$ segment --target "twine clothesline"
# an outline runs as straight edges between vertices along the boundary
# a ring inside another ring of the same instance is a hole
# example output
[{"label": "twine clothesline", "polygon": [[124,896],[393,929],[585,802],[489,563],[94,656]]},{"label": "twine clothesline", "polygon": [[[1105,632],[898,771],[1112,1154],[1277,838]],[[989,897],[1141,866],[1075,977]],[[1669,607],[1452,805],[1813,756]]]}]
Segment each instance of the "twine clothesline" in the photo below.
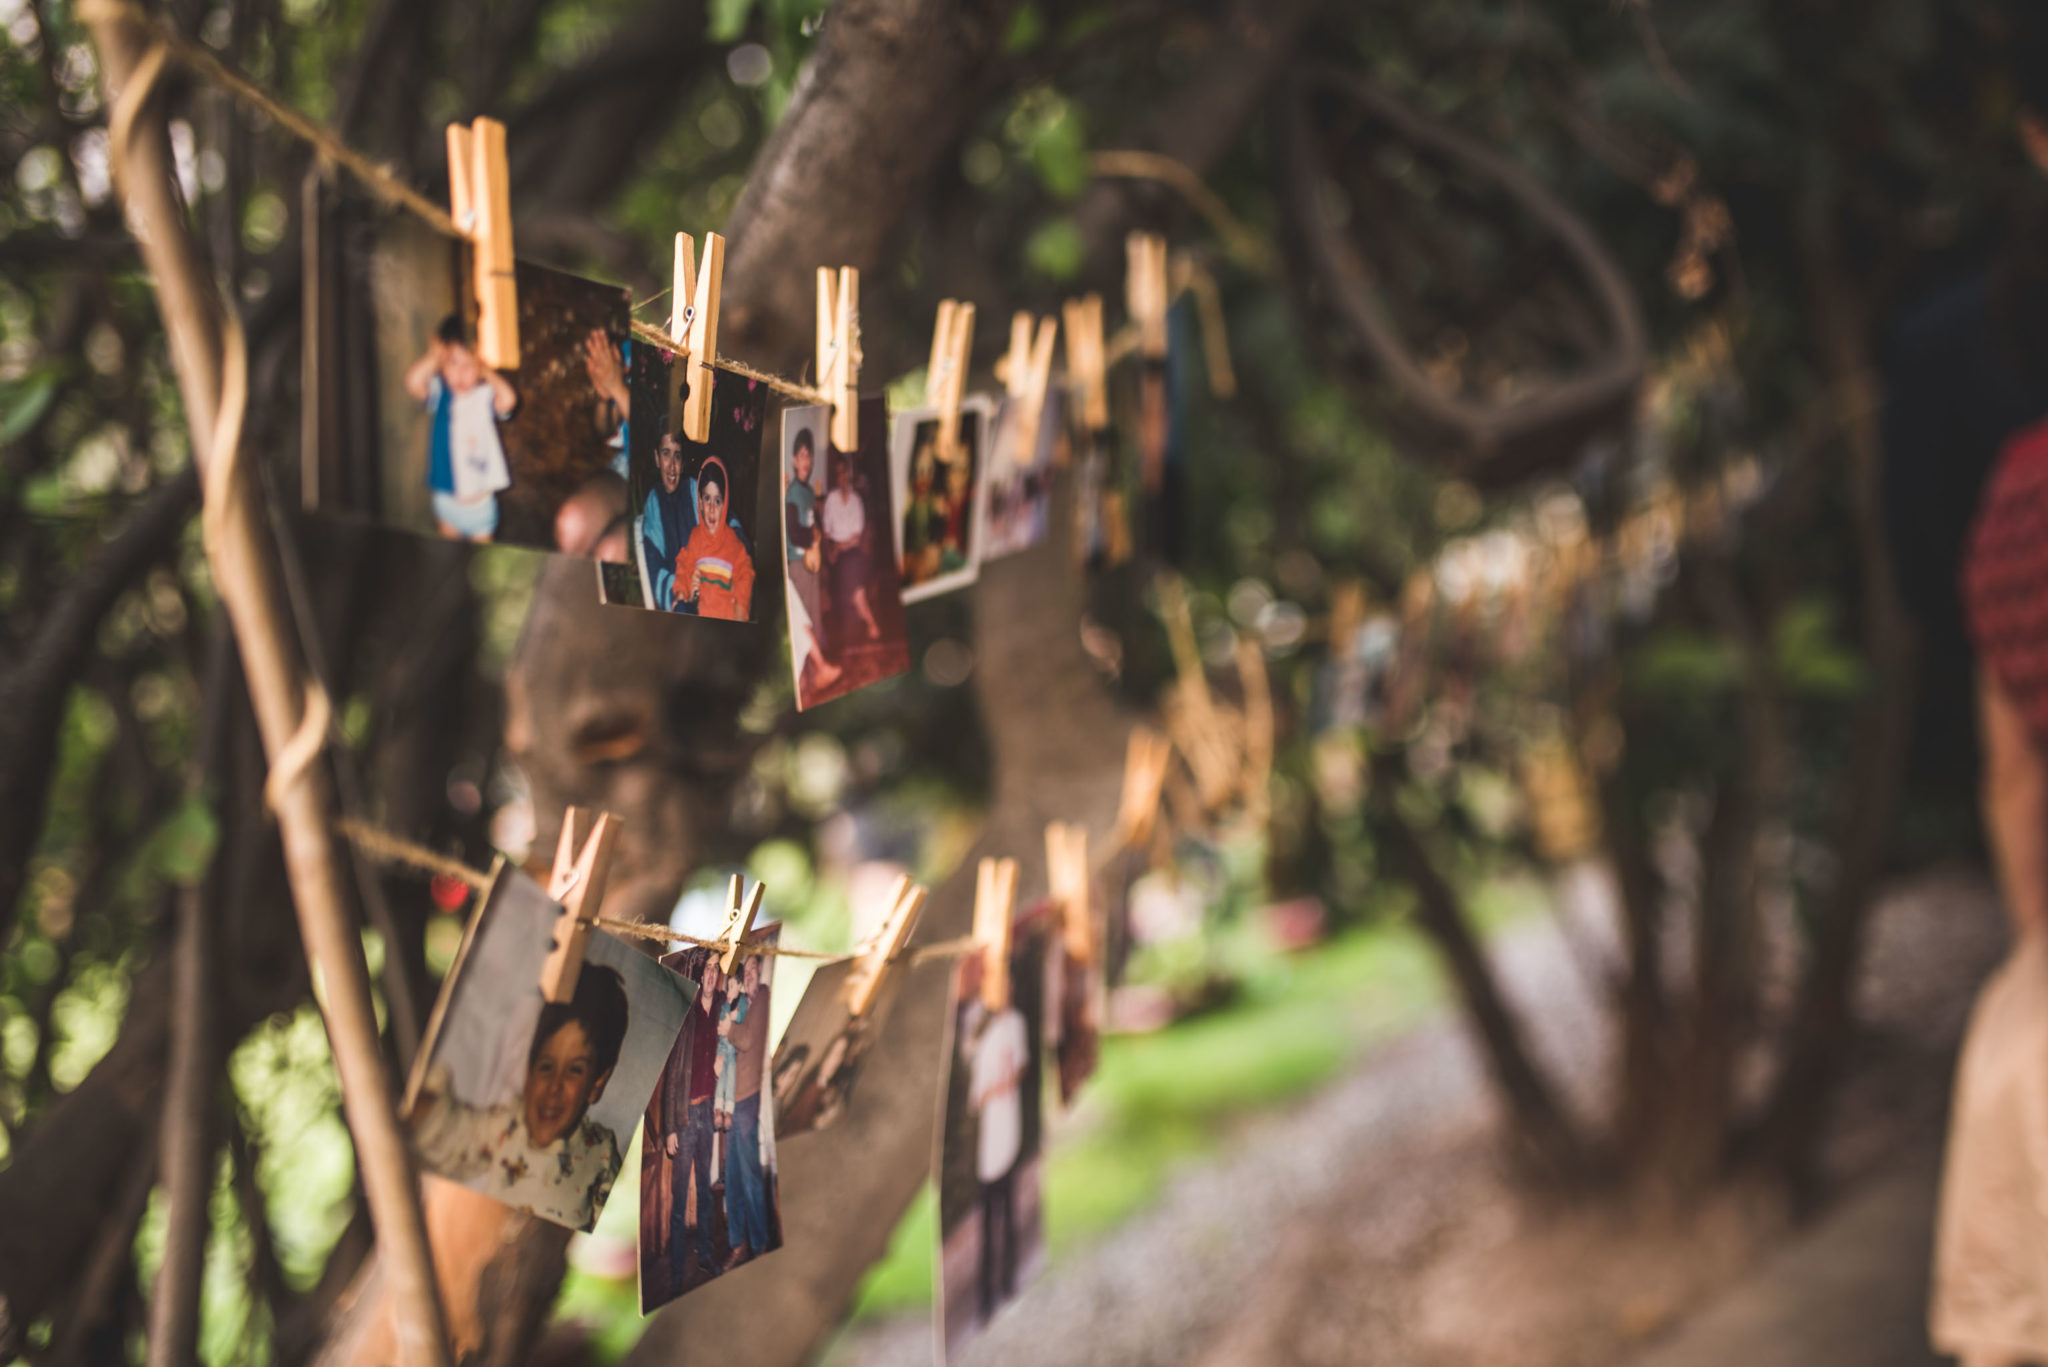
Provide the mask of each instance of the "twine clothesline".
[{"label": "twine clothesline", "polygon": [[[120,19],[145,27],[153,43],[129,85],[151,88],[166,58],[172,58],[314,148],[321,161],[345,168],[371,195],[389,207],[411,213],[444,234],[465,239],[467,235],[447,210],[404,182],[385,165],[355,149],[333,131],[225,63],[206,46],[183,35],[168,18],[151,14],[130,0],[81,0],[79,13],[85,20]],[[1272,247],[1239,220],[1187,165],[1161,153],[1107,150],[1093,154],[1090,167],[1100,176],[1158,180],[1179,192],[1212,224],[1232,255],[1252,270],[1270,271]],[[1229,376],[1228,345],[1213,285],[1202,276],[1184,276],[1175,291],[1193,287],[1199,306],[1206,353],[1212,376]],[[755,381],[788,398],[809,404],[834,403],[835,395],[720,354],[708,362],[714,368]],[[632,319],[629,333],[635,340],[673,350],[679,344],[657,325]],[[1136,330],[1128,326],[1109,340],[1104,364],[1114,364],[1137,346]],[[1218,387],[1226,396],[1235,386],[1227,377]],[[132,115],[143,101],[122,101]]]},{"label": "twine clothesline", "polygon": [[[185,37],[168,20],[143,11],[130,0],[83,0],[79,13],[85,19],[122,19],[144,26],[152,36],[152,46],[129,84],[145,91],[152,87],[166,59],[174,59],[192,72],[219,85],[231,95],[314,148],[320,160],[345,168],[370,194],[388,207],[411,213],[445,235],[463,238],[468,236],[447,210],[412,188],[383,165],[353,148],[340,136],[226,64],[202,44]],[[711,366],[758,382],[787,397],[810,403],[830,402],[829,394],[722,355],[712,357]],[[673,350],[678,344],[658,327],[634,319],[632,337]],[[143,100],[121,101],[131,119]],[[110,142],[115,140],[114,119],[110,118]]]},{"label": "twine clothesline", "polygon": [[[337,828],[367,859],[390,866],[406,867],[435,876],[458,881],[480,894],[487,892],[493,882],[490,874],[350,816],[338,819]],[[726,948],[722,941],[696,936],[654,923],[599,917],[581,918],[586,925],[629,937],[717,949]],[[823,961],[837,960],[848,955],[746,942],[739,951],[744,956],[789,957]],[[914,963],[961,954],[973,941],[961,939],[922,947],[911,956]]]}]

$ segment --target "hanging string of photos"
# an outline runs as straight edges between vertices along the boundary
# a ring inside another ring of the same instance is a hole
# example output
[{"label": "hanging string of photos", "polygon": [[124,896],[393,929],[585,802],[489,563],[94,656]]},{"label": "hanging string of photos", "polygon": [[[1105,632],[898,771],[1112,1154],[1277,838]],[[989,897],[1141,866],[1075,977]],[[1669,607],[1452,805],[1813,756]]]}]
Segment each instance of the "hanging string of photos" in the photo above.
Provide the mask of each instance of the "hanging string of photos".
[{"label": "hanging string of photos", "polygon": [[[768,392],[787,398],[777,459],[783,511],[781,568],[800,708],[908,669],[903,604],[973,583],[982,562],[1045,539],[1055,463],[1079,466],[1082,555],[1114,563],[1132,547],[1105,372],[1126,356],[1140,363],[1132,483],[1155,499],[1167,478],[1166,308],[1190,291],[1209,330],[1204,358],[1219,392],[1233,385],[1213,280],[1148,234],[1130,238],[1126,328],[1105,340],[1100,296],[1068,301],[1061,319],[1014,315],[997,397],[967,393],[975,306],[948,299],[939,308],[923,407],[890,415],[882,399],[861,397],[858,272],[820,268],[815,385],[775,376],[718,352],[724,241],[677,234],[669,327],[636,321],[625,293],[514,256],[504,126],[486,118],[448,129],[450,205],[444,210],[130,0],[85,0],[87,22],[146,35],[109,116],[110,159],[151,253],[177,251],[176,199],[126,183],[152,155],[134,141],[137,121],[171,61],[217,85],[351,175],[357,194],[324,177],[308,201],[302,486],[307,507],[448,537],[526,545],[596,558],[603,602],[731,620],[754,620],[756,575],[776,536],[753,522]],[[587,1231],[609,1198],[633,1125],[642,1127],[640,1296],[643,1313],[781,1244],[774,1143],[837,1121],[907,969],[937,959],[952,964],[946,1128],[940,1155],[943,1343],[955,1350],[1018,1292],[1042,1257],[1039,1086],[1049,1055],[1064,1104],[1090,1075],[1115,944],[1129,938],[1095,887],[1122,862],[1156,847],[1162,800],[1191,822],[1260,803],[1272,754],[1272,707],[1256,651],[1244,656],[1245,706],[1216,701],[1176,629],[1182,680],[1165,737],[1134,731],[1111,848],[1092,863],[1083,831],[1055,823],[1046,833],[1050,896],[1019,913],[1015,859],[981,862],[971,936],[910,949],[925,893],[904,877],[875,910],[877,930],[850,956],[782,945],[779,925],[757,925],[765,889],[733,878],[720,934],[707,938],[600,916],[617,817],[571,809],[545,884],[504,861],[482,873],[322,806],[309,779],[335,724],[317,674],[280,655],[262,687],[293,700],[293,721],[265,731],[272,761],[265,791],[291,843],[315,825],[335,826],[368,858],[418,869],[473,892],[475,908],[426,1026],[395,1116],[377,1059],[367,985],[337,904],[299,897],[374,1218],[393,1258],[393,1353],[432,1365],[477,1346],[476,1307],[439,1302],[432,1261],[470,1254],[429,1245],[413,1165],[510,1209]],[[233,310],[168,296],[194,273],[152,256],[182,377],[217,375],[217,404],[187,402],[205,460],[204,541],[240,635],[302,640],[291,599],[240,597],[262,555],[239,438],[248,398],[246,358]],[[790,956],[820,963],[778,1045],[767,1036],[775,963]],[[1109,166],[1179,182],[1185,167]],[[193,353],[209,314],[221,354]],[[655,961],[628,938],[682,946]],[[1058,386],[1052,368],[1063,320],[1067,361]]]}]

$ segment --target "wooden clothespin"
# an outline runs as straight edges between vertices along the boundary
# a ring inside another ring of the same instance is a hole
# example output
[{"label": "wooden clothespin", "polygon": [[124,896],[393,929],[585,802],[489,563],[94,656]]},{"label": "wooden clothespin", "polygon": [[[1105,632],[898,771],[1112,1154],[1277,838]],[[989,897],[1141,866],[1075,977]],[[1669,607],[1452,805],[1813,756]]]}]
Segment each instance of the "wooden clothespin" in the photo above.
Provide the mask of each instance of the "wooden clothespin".
[{"label": "wooden clothespin", "polygon": [[474,285],[478,308],[476,335],[478,357],[495,369],[517,369],[520,355],[505,126],[495,119],[478,117],[470,127],[450,123],[447,130],[451,215],[473,245]]},{"label": "wooden clothespin", "polygon": [[679,355],[687,356],[687,397],[685,401],[681,437],[700,443],[709,440],[722,278],[724,240],[720,234],[707,232],[704,238],[704,258],[698,270],[691,236],[685,233],[676,233],[670,335]]},{"label": "wooden clothespin", "polygon": [[984,1007],[993,1012],[1007,1008],[1010,998],[1009,960],[1017,865],[1014,859],[983,858],[978,865],[973,927],[973,937],[983,959],[981,998]]},{"label": "wooden clothespin", "polygon": [[956,458],[961,404],[971,360],[976,305],[945,298],[939,303],[927,376],[926,401],[936,411],[939,424],[937,457],[948,464]]},{"label": "wooden clothespin", "polygon": [[859,952],[845,988],[849,1013],[856,1018],[864,1015],[873,1005],[888,974],[895,966],[907,945],[926,897],[926,890],[906,876],[899,876],[890,894],[890,908],[881,924]]},{"label": "wooden clothespin", "polygon": [[736,873],[730,880],[726,922],[718,937],[721,946],[720,969],[729,976],[734,972],[747,937],[750,933],[762,901],[765,885],[757,882],[750,893],[743,897],[744,878]]},{"label": "wooden clothespin", "polygon": [[568,1002],[573,998],[589,935],[602,903],[612,846],[622,822],[611,814],[571,806],[565,813],[547,892],[564,910],[557,922],[553,949],[543,966],[540,986],[545,1000],[552,1003]]},{"label": "wooden clothespin", "polygon": [[841,452],[853,452],[858,447],[858,378],[861,358],[858,312],[859,287],[857,270],[849,266],[836,271],[824,266],[818,269],[818,311],[817,352],[819,385],[834,409],[829,434],[830,443]]},{"label": "wooden clothespin", "polygon": [[1131,732],[1127,746],[1127,759],[1117,827],[1117,844],[1120,849],[1137,848],[1147,843],[1153,827],[1172,750],[1170,740],[1145,727],[1138,727]]},{"label": "wooden clothespin", "polygon": [[1044,409],[1058,327],[1057,320],[1047,317],[1038,320],[1034,339],[1032,314],[1021,310],[1013,315],[1010,348],[1000,367],[1010,401],[1009,436],[1011,459],[1018,464],[1029,464],[1035,453]]},{"label": "wooden clothespin", "polygon": [[1095,956],[1095,930],[1090,902],[1086,828],[1076,824],[1053,822],[1046,827],[1048,883],[1051,900],[1060,907],[1066,951],[1070,958],[1081,963],[1092,962]]},{"label": "wooden clothespin", "polygon": [[1127,236],[1126,308],[1138,331],[1139,353],[1147,359],[1164,360],[1168,350],[1167,311],[1168,300],[1167,251],[1165,239],[1157,234],[1134,232]]},{"label": "wooden clothespin", "polygon": [[1067,300],[1063,306],[1066,346],[1067,383],[1079,406],[1083,424],[1090,432],[1108,428],[1110,421],[1106,387],[1101,295],[1093,292],[1080,298]]}]

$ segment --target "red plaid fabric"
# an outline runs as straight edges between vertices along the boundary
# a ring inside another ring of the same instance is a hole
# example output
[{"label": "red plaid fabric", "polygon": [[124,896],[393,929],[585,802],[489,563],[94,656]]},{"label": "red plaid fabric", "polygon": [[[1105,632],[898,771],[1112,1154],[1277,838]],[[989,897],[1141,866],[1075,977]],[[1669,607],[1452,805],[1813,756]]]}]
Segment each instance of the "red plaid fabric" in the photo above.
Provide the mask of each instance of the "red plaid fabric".
[{"label": "red plaid fabric", "polygon": [[1962,594],[1969,627],[1982,664],[1997,677],[2038,738],[2048,741],[2048,422],[2017,431],[2004,443],[1986,486],[1964,552]]}]

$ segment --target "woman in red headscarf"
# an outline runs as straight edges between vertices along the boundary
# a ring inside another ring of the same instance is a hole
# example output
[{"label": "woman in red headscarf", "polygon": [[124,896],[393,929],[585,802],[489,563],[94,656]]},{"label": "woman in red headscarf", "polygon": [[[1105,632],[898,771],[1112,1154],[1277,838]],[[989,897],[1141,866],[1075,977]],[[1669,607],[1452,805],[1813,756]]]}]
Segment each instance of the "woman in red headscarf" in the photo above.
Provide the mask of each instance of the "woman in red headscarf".
[{"label": "woman in red headscarf", "polygon": [[696,604],[699,616],[749,621],[755,573],[748,550],[734,529],[727,524],[726,513],[729,480],[724,465],[715,457],[707,457],[697,474],[699,521],[677,556],[674,598],[679,602]]},{"label": "woman in red headscarf", "polygon": [[2048,423],[2010,436],[1997,459],[1966,546],[1963,583],[1966,618],[1977,653],[1986,828],[2013,935],[2012,951],[1979,993],[1964,1042],[1954,1092],[1934,1261],[1932,1342],[1967,1367],[2006,1367],[2048,1359],[2048,1071],[2042,1064],[2048,1053]]}]

